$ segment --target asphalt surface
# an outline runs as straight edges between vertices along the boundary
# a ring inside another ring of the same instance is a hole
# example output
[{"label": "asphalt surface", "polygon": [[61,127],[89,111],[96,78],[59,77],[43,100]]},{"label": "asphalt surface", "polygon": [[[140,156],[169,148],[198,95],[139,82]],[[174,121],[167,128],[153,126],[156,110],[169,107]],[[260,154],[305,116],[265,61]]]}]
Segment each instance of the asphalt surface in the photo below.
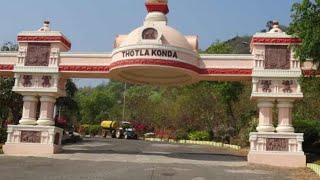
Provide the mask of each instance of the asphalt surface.
[{"label": "asphalt surface", "polygon": [[242,179],[247,180],[274,179],[278,180],[293,179],[300,179],[291,174],[289,170],[276,168],[248,165],[246,161],[246,157],[235,155],[232,150],[217,148],[201,145],[188,145],[153,142],[147,142],[136,140],[120,140],[112,139],[92,138],[86,139],[80,143],[64,146],[65,151],[61,154],[38,157],[28,157],[18,156],[12,157],[4,155],[0,156],[0,180],[83,180],[87,179],[102,180],[221,180],[235,180]]}]

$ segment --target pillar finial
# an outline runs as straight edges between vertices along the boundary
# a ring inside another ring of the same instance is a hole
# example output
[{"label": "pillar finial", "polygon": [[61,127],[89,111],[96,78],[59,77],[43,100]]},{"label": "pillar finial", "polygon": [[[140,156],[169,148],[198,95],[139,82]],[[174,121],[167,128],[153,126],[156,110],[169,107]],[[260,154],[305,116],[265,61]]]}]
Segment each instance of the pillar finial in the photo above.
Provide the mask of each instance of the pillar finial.
[{"label": "pillar finial", "polygon": [[152,12],[161,12],[165,14],[168,14],[169,12],[168,4],[168,0],[146,0],[146,3],[145,3],[147,10],[149,13]]},{"label": "pillar finial", "polygon": [[283,33],[283,32],[279,27],[279,21],[275,20],[274,22],[273,20],[273,28],[267,33]]},{"label": "pillar finial", "polygon": [[49,20],[45,20],[43,26],[44,27],[42,27],[37,31],[40,31],[47,32],[52,30],[49,28],[50,21]]},{"label": "pillar finial", "polygon": [[279,22],[275,20],[274,22],[273,20],[273,26],[274,28],[279,27]]}]

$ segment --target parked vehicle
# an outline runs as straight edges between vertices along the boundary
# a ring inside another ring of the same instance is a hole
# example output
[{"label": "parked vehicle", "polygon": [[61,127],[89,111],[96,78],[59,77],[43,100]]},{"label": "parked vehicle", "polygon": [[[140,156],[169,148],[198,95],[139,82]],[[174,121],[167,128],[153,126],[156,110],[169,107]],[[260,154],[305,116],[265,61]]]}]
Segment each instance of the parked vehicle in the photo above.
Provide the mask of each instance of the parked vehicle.
[{"label": "parked vehicle", "polygon": [[79,133],[74,132],[70,131],[63,131],[62,142],[62,144],[71,143],[75,143],[82,140],[82,139]]},{"label": "parked vehicle", "polygon": [[110,136],[113,138],[115,138],[122,139],[120,138],[129,139],[137,139],[138,137],[134,127],[133,126],[130,122],[124,121],[113,121],[107,120],[101,122],[101,126],[103,129],[103,137]]}]

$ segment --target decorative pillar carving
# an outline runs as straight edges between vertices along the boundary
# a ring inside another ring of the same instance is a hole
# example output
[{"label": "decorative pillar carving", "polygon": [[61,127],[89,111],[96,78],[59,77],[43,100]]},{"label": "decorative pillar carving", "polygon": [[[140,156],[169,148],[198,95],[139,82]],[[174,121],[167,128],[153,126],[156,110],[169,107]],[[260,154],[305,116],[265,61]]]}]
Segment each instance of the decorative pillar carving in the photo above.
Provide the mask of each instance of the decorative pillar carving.
[{"label": "decorative pillar carving", "polygon": [[253,78],[252,83],[253,84],[252,88],[252,92],[256,93],[257,91],[258,93],[258,86],[259,80],[257,78]]},{"label": "decorative pillar carving", "polygon": [[249,138],[250,144],[250,151],[256,151],[256,147],[257,135],[250,135],[250,140]]},{"label": "decorative pillar carving", "polygon": [[255,65],[255,69],[264,69],[265,63],[264,64],[265,58],[265,47],[263,46],[256,46],[254,50],[254,51],[253,55],[254,53]]},{"label": "decorative pillar carving", "polygon": [[23,109],[22,118],[19,122],[19,124],[24,125],[36,125],[36,114],[38,98],[34,97],[36,96],[29,95],[27,95],[23,97],[23,101],[24,101],[23,105]]},{"label": "decorative pillar carving", "polygon": [[51,48],[50,60],[49,65],[50,66],[57,66],[58,64],[60,52],[59,48]]},{"label": "decorative pillar carving", "polygon": [[50,43],[39,43],[31,42],[29,43],[28,44],[27,53],[25,62],[25,66],[48,66],[49,64],[50,53],[51,45]]},{"label": "decorative pillar carving", "polygon": [[295,69],[300,70],[300,62],[297,58],[296,60],[295,53],[292,48],[291,50],[291,69]]},{"label": "decorative pillar carving", "polygon": [[10,143],[12,140],[13,132],[13,128],[8,127],[7,132],[7,141],[5,142]]},{"label": "decorative pillar carving", "polygon": [[277,132],[287,132],[285,133],[292,132],[292,133],[294,132],[294,128],[292,126],[292,114],[293,102],[287,101],[278,101],[278,106],[277,104],[278,110],[278,122],[279,120],[278,126],[276,129]]},{"label": "decorative pillar carving", "polygon": [[59,77],[57,74],[54,74],[53,77],[53,87],[58,87]]},{"label": "decorative pillar carving", "polygon": [[303,135],[302,135],[298,137],[297,138],[297,152],[303,152],[302,144],[304,140]]},{"label": "decorative pillar carving", "polygon": [[56,98],[51,96],[41,96],[40,100],[41,104],[40,112],[40,116],[37,122],[38,125],[47,126],[53,126],[55,123],[53,118],[54,104],[56,102]]},{"label": "decorative pillar carving", "polygon": [[14,86],[17,87],[18,87],[20,80],[20,74],[16,74],[14,75],[15,79],[15,83]]},{"label": "decorative pillar carving", "polygon": [[299,81],[297,80],[296,79],[297,89],[297,93],[301,93],[302,91],[301,90],[301,86]]},{"label": "decorative pillar carving", "polygon": [[55,132],[53,131],[49,131],[49,138],[48,142],[49,144],[53,144],[54,140],[54,138]]},{"label": "decorative pillar carving", "polygon": [[275,130],[272,123],[272,108],[274,107],[274,103],[270,101],[260,101],[258,102],[259,114],[259,123],[257,128],[255,129],[259,132],[274,132]]},{"label": "decorative pillar carving", "polygon": [[26,55],[27,54],[26,47],[19,47],[18,56],[18,61],[16,65],[17,66],[24,66]]}]

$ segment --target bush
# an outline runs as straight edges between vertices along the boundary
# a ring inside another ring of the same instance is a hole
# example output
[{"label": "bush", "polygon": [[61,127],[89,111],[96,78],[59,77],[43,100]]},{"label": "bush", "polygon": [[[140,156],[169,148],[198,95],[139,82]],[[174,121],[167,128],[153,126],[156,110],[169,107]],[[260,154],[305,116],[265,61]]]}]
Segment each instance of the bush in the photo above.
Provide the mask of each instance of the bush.
[{"label": "bush", "polygon": [[89,135],[89,129],[90,125],[88,124],[84,124],[80,126],[80,132],[79,130],[80,134],[85,135]]},{"label": "bush", "polygon": [[213,140],[217,142],[230,143],[231,138],[235,131],[234,128],[230,127],[227,127],[222,125],[215,129],[214,134],[213,132],[214,136]]},{"label": "bush", "polygon": [[294,128],[296,133],[304,133],[304,140],[303,145],[309,147],[311,146],[316,142],[320,140],[319,134],[320,136],[320,122],[315,120],[294,120],[293,123]]},{"label": "bush", "polygon": [[93,136],[94,136],[98,134],[99,134],[100,130],[101,130],[101,126],[99,125],[90,125],[89,128],[89,134]]},{"label": "bush", "polygon": [[242,129],[240,130],[239,135],[239,139],[235,140],[234,141],[233,143],[242,147],[246,147],[249,146],[250,142],[249,144],[249,136],[251,132],[256,132],[256,128],[258,124],[258,119],[256,118],[252,118],[252,119],[248,124],[248,126],[246,126]]},{"label": "bush", "polygon": [[188,135],[191,140],[196,140],[205,141],[209,141],[210,139],[210,134],[206,131],[193,131],[195,132],[190,132],[189,135]]},{"label": "bush", "polygon": [[179,129],[174,132],[174,136],[173,139],[177,141],[180,140],[188,140],[188,134],[186,130],[182,129]]},{"label": "bush", "polygon": [[6,142],[7,138],[7,129],[3,128],[0,128],[0,144],[4,144]]},{"label": "bush", "polygon": [[84,124],[80,126],[80,134],[85,135],[90,135],[94,136],[100,133],[102,129],[100,125],[94,125]]}]

